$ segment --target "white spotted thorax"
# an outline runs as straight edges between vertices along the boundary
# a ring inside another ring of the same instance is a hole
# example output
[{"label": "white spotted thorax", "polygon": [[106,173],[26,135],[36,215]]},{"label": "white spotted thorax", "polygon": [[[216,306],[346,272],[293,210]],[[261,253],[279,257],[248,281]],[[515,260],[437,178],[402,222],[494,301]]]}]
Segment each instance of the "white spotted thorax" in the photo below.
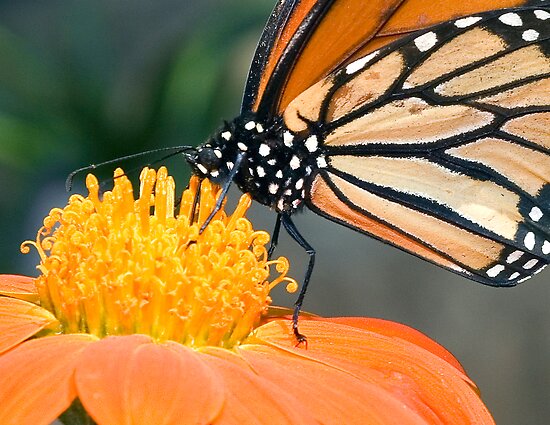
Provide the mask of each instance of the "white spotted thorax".
[{"label": "white spotted thorax", "polygon": [[295,134],[286,129],[281,119],[275,119],[269,122],[261,122],[252,114],[238,118],[227,124],[204,144],[198,147],[196,153],[191,161],[196,174],[222,185],[226,182],[239,154],[244,154],[244,158],[233,180],[243,192],[250,193],[253,199],[280,212],[289,212],[302,208],[306,192],[316,172],[321,168],[327,167],[327,161],[325,157],[321,137],[310,132]]}]

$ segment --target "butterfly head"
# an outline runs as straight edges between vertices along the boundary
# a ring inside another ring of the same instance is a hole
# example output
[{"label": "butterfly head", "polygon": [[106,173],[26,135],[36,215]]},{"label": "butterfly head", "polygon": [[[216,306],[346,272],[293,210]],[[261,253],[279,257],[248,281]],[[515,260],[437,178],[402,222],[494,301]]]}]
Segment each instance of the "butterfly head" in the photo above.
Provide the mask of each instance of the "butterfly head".
[{"label": "butterfly head", "polygon": [[202,178],[207,178],[216,183],[219,183],[224,181],[222,174],[224,168],[222,162],[223,158],[222,151],[219,147],[216,147],[209,143],[204,144],[191,152],[185,153],[186,160],[191,164],[194,173]]},{"label": "butterfly head", "polygon": [[250,131],[244,121],[251,122],[248,118],[239,117],[232,122],[227,123],[205,142],[192,152],[185,154],[186,158],[193,168],[194,173],[203,178],[207,178],[215,183],[220,184],[226,183],[234,167],[239,154],[250,156],[251,152],[248,152],[248,147],[259,143],[259,139],[265,138],[261,125],[255,125],[254,131]]}]

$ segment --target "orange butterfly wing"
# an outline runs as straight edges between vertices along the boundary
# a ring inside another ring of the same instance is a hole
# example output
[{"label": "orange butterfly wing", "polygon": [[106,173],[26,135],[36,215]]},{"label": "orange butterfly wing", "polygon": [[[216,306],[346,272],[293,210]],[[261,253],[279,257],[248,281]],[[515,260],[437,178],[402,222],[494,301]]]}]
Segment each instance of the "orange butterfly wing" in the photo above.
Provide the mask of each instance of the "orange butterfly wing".
[{"label": "orange butterfly wing", "polygon": [[523,5],[527,0],[466,0],[462,1],[440,0],[281,0],[277,5],[265,29],[259,44],[252,64],[245,91],[242,108],[242,112],[253,111],[265,116],[281,113],[293,99],[341,65],[374,50],[411,32],[458,17],[479,12]]}]

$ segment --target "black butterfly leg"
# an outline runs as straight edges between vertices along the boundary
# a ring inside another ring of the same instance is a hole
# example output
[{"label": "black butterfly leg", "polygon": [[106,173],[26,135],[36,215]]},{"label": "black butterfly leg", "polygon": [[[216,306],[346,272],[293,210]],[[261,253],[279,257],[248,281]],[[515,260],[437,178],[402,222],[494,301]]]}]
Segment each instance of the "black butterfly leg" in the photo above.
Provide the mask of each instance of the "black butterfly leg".
[{"label": "black butterfly leg", "polygon": [[200,233],[202,233],[211,221],[216,214],[221,208],[224,200],[230,187],[233,180],[238,172],[240,165],[245,157],[245,153],[239,153],[236,158],[233,167],[230,172],[228,176],[227,182],[223,186],[222,191],[220,195],[217,200],[216,204],[214,208],[203,224],[200,229]]},{"label": "black butterfly leg", "polygon": [[282,214],[278,214],[276,220],[275,226],[273,232],[270,245],[268,251],[268,258],[271,259],[271,257],[278,244],[278,241],[280,232],[281,220]]},{"label": "black butterfly leg", "polygon": [[189,224],[193,224],[196,218],[197,212],[197,207],[200,201],[201,186],[202,184],[203,179],[200,179],[198,185],[193,201],[193,206],[191,214],[191,218]]},{"label": "black butterfly leg", "polygon": [[305,335],[300,334],[298,327],[298,319],[310,279],[314,266],[316,252],[303,237],[299,232],[288,214],[281,214],[281,220],[284,227],[290,236],[305,250],[309,257],[309,261],[308,265],[300,293],[294,307],[293,320],[293,332],[299,344],[303,343],[307,343],[307,339]]}]

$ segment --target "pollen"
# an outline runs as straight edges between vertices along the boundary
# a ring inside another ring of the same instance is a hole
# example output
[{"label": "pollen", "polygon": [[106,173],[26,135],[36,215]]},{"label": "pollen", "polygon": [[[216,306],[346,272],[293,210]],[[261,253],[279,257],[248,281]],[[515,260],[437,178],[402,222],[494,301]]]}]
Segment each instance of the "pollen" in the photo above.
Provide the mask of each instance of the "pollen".
[{"label": "pollen", "polygon": [[245,214],[251,203],[250,195],[242,195],[232,215],[221,209],[201,234],[200,229],[214,207],[221,189],[207,181],[193,177],[176,207],[175,182],[163,166],[157,171],[146,168],[141,172],[139,194],[135,200],[132,184],[121,169],[115,170],[113,190],[100,194],[98,180],[90,174],[86,180],[88,196],[72,195],[66,207],[51,209],[35,241],[22,244],[23,252],[29,252],[29,245],[36,247],[40,256],[39,275],[36,279],[41,305],[51,311],[62,324],[63,333],[90,333],[99,337],[139,333],[149,335],[159,341],[173,340],[192,347],[215,346],[228,348],[236,345],[251,333],[271,304],[270,290],[280,282],[287,282],[287,290],[294,292],[297,287],[296,281],[286,275],[290,265],[285,257],[269,261],[266,246],[270,238],[266,232],[254,230]]}]

